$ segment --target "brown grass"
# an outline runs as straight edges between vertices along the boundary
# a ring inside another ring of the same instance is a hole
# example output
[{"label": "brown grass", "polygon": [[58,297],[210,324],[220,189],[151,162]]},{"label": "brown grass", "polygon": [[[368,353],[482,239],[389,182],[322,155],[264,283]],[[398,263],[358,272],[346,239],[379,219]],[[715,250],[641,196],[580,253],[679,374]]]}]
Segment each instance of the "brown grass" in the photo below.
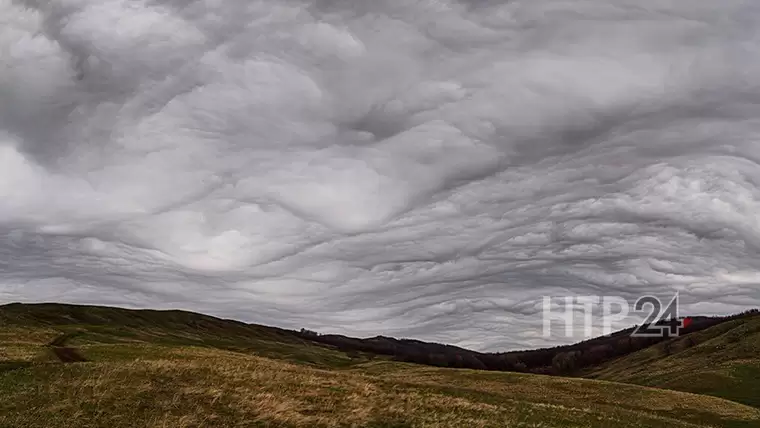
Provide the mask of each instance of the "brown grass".
[{"label": "brown grass", "polygon": [[[0,330],[0,426],[29,428],[84,427],[132,428],[157,427],[368,427],[372,428],[433,427],[477,428],[484,427],[639,428],[760,427],[760,410],[718,398],[609,382],[520,374],[437,368],[352,357],[328,348],[294,342],[280,343],[271,338],[239,341],[214,335],[170,330],[154,334],[150,328],[128,329],[111,326],[65,325],[58,331],[41,328],[5,327]],[[63,364],[55,358],[49,343],[67,333],[59,348],[69,347],[89,361]],[[726,370],[749,357],[738,352]],[[177,342],[183,336],[189,343]]]},{"label": "brown grass", "polygon": [[387,362],[377,362],[346,370],[328,370],[239,353],[203,348],[141,347],[144,356],[137,359],[66,364],[44,364],[0,375],[0,426],[19,427],[240,427],[247,426],[322,427],[599,427],[719,427],[728,421],[754,421],[760,424],[760,411],[716,398],[602,382],[540,376],[434,368]]}]

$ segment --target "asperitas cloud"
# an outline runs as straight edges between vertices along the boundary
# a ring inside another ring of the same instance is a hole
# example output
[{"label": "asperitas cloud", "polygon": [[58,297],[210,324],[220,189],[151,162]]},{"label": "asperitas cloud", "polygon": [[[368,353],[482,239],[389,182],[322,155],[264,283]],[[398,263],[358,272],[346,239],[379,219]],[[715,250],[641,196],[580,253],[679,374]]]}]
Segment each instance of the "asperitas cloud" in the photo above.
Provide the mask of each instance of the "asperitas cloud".
[{"label": "asperitas cloud", "polygon": [[542,295],[670,295],[679,291],[682,311],[695,314],[732,313],[760,303],[760,4],[737,0],[562,0],[466,1],[444,0],[260,0],[254,1],[0,0],[0,299],[4,301],[55,301],[194,310],[266,324],[364,336],[382,334],[440,341],[483,350],[502,350],[558,343],[540,336]]}]

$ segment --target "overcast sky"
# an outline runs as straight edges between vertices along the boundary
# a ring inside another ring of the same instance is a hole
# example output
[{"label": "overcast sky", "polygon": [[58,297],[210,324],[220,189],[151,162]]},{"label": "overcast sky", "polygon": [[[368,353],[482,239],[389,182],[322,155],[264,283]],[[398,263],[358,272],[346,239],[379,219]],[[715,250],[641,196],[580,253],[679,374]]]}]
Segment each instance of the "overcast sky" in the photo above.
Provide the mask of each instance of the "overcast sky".
[{"label": "overcast sky", "polygon": [[363,336],[382,334],[445,342],[482,350],[504,350],[578,341],[560,335],[542,339],[541,297],[566,295],[667,296],[680,292],[682,314],[731,313],[760,305],[760,2],[743,0],[150,0],[0,0],[0,301],[57,301],[145,308],[183,308],[265,324]]}]

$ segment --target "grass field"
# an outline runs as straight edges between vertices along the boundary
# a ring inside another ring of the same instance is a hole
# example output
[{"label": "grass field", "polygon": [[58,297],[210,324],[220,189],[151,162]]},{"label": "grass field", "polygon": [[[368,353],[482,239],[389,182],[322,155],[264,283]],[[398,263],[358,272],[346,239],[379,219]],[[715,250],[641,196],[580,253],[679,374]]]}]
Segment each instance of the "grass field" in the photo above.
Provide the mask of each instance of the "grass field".
[{"label": "grass field", "polygon": [[[760,427],[760,409],[709,396],[594,380],[430,367],[394,362],[359,354],[348,355],[335,350],[301,341],[286,332],[253,325],[247,334],[244,326],[224,334],[223,321],[188,313],[140,313],[140,323],[130,317],[129,311],[109,314],[109,308],[101,308],[100,321],[66,312],[65,320],[49,314],[55,307],[41,307],[42,316],[27,306],[14,308],[0,307],[0,339],[0,427],[477,427],[613,427],[617,428],[698,427]],[[60,355],[76,355],[85,361],[63,363]]]},{"label": "grass field", "polygon": [[690,335],[665,342],[613,361],[586,373],[587,377],[651,386],[711,395],[728,399],[760,408],[760,315],[749,318],[730,321]]}]

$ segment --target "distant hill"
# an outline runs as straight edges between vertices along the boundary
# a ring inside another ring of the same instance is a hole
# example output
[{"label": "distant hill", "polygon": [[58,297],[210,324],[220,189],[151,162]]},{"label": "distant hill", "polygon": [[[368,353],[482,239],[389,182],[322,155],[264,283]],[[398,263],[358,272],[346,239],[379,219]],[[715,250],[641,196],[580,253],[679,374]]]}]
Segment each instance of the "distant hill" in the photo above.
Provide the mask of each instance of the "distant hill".
[{"label": "distant hill", "polygon": [[[482,353],[448,345],[380,336],[364,339],[355,338],[338,335],[324,335],[302,330],[301,337],[317,342],[327,344],[345,351],[359,351],[390,356],[396,360],[443,367],[468,368],[487,370],[528,372],[540,374],[573,375],[580,373],[584,369],[594,367],[652,346],[668,339],[667,337],[630,337],[633,327],[609,335],[590,339],[574,344],[541,349],[498,353]],[[723,317],[691,317],[691,324],[680,331],[683,336],[707,329],[735,319],[757,316],[757,311],[753,310],[745,313]]]},{"label": "distant hill", "polygon": [[[393,361],[358,351],[347,352],[302,338],[306,333],[253,325],[181,311],[137,311],[115,308],[51,304],[29,305],[15,304],[0,306],[0,427],[48,428],[69,427],[397,427],[462,427],[667,428],[723,427],[748,428],[760,426],[760,410],[720,398],[611,382],[515,373],[429,367]],[[397,341],[408,345],[427,346],[424,342]]]}]

